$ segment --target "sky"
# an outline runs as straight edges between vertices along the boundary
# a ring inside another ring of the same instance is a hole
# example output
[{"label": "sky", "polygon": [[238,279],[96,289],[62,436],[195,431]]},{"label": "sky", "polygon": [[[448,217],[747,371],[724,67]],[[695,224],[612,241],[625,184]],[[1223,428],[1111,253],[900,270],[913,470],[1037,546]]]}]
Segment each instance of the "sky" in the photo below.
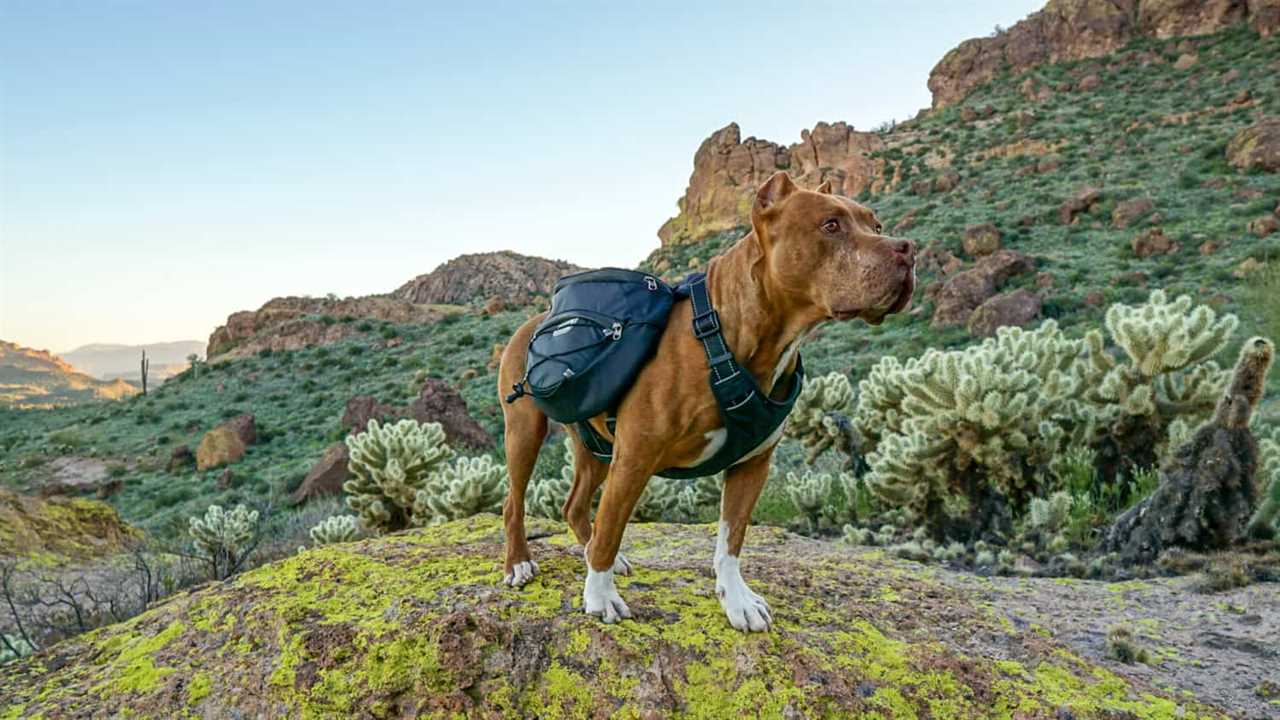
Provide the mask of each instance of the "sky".
[{"label": "sky", "polygon": [[633,266],[658,245],[656,233],[688,183],[695,148],[713,131],[736,120],[744,133],[790,145],[815,122],[846,120],[861,130],[912,116],[931,101],[926,82],[931,66],[960,41],[1007,27],[1042,5],[1044,0],[860,0],[856,2],[570,2],[506,3],[220,1],[216,3],[34,0],[0,0],[0,339],[59,353],[92,342],[140,343],[204,338],[229,315],[283,295],[359,295],[386,292],[462,253],[507,249],[591,266]]}]

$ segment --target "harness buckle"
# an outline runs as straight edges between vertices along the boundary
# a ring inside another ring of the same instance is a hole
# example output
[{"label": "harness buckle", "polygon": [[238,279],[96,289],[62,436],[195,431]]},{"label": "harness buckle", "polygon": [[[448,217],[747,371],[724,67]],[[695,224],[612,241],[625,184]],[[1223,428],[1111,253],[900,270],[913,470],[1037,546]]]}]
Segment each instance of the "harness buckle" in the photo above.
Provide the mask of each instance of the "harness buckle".
[{"label": "harness buckle", "polygon": [[[717,310],[711,309],[705,313],[694,316],[692,324],[693,326],[693,333],[696,339],[702,340],[720,332],[721,328]],[[704,327],[703,320],[709,321]]]}]

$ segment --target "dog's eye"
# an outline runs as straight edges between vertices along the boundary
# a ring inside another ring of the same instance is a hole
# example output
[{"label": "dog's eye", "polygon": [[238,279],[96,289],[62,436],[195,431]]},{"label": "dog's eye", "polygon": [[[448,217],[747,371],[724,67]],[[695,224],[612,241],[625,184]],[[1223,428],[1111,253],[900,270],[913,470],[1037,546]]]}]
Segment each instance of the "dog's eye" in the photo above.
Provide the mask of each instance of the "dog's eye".
[{"label": "dog's eye", "polygon": [[831,234],[839,233],[840,227],[838,219],[834,218],[830,218],[824,222],[821,226],[824,232]]}]

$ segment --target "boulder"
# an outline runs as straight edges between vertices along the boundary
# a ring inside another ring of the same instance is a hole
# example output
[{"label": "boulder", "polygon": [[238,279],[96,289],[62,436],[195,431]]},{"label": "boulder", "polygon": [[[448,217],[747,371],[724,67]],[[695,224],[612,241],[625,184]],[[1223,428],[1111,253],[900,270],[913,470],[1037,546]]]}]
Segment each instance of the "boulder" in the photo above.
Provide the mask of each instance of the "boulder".
[{"label": "boulder", "polygon": [[951,275],[963,267],[963,261],[947,250],[935,240],[931,242],[917,254],[916,265],[918,271],[940,276]]},{"label": "boulder", "polygon": [[1124,229],[1129,227],[1150,214],[1156,209],[1152,200],[1148,198],[1135,198],[1118,203],[1112,214],[1112,224],[1114,228]]},{"label": "boulder", "polygon": [[1172,254],[1177,253],[1180,249],[1179,244],[1164,234],[1162,228],[1156,227],[1147,230],[1134,236],[1130,242],[1133,253],[1140,258],[1147,258],[1155,255]]},{"label": "boulder", "polygon": [[1027,289],[1019,289],[1011,292],[1003,293],[990,298],[973,311],[967,322],[967,330],[973,337],[987,337],[995,334],[996,329],[1005,326],[1021,326],[1029,324],[1040,316],[1042,301],[1039,295]]},{"label": "boulder", "polygon": [[989,222],[966,228],[963,235],[963,248],[965,253],[974,258],[989,255],[1000,249],[1001,245],[1001,232],[994,224]]},{"label": "boulder", "polygon": [[257,436],[253,414],[245,414],[221,423],[206,433],[202,438],[195,453],[197,470],[201,471],[230,464],[242,459],[247,450],[247,446],[256,442]]},{"label": "boulder", "polygon": [[1059,222],[1064,225],[1072,224],[1080,213],[1088,212],[1102,197],[1102,191],[1097,188],[1087,186],[1082,188],[1071,198],[1063,202],[1058,211]]},{"label": "boulder", "polygon": [[1081,79],[1077,85],[1077,89],[1082,92],[1091,92],[1099,88],[1101,84],[1101,79],[1098,74],[1092,73]]},{"label": "boulder", "polygon": [[1239,264],[1232,273],[1235,278],[1240,279],[1245,279],[1251,276],[1266,267],[1266,263],[1260,261],[1252,257],[1248,257]]},{"label": "boulder", "polygon": [[494,448],[494,439],[470,415],[465,401],[457,390],[443,380],[432,378],[426,381],[417,398],[408,406],[407,415],[423,423],[436,422],[441,424],[451,445],[486,450]]},{"label": "boulder", "polygon": [[166,472],[173,474],[177,473],[182,470],[195,464],[195,456],[188,445],[184,444],[180,444],[172,449],[169,459],[166,466]]},{"label": "boulder", "polygon": [[1275,215],[1267,215],[1255,219],[1248,224],[1248,231],[1259,238],[1265,237],[1277,231],[1280,227],[1280,222]]},{"label": "boulder", "polygon": [[42,483],[39,488],[39,493],[42,497],[83,495],[89,493],[101,493],[110,480],[110,473],[107,463],[100,459],[76,456],[61,456],[48,463],[47,468],[52,473]]},{"label": "boulder", "polygon": [[1015,251],[1003,249],[979,259],[973,268],[956,273],[950,277],[935,290],[931,290],[935,306],[930,325],[935,328],[966,324],[973,311],[993,296],[1004,283],[1012,277],[1034,271],[1035,263],[1033,259]]},{"label": "boulder", "polygon": [[776,624],[768,634],[744,634],[728,626],[707,568],[716,532],[708,525],[631,524],[622,545],[640,574],[617,582],[634,618],[609,627],[581,611],[582,555],[560,524],[531,519],[534,551],[541,575],[522,592],[501,586],[502,519],[486,515],[387,536],[311,549],[244,573],[231,581],[206,584],[156,604],[136,618],[73,637],[44,652],[11,662],[0,675],[0,707],[15,717],[94,717],[317,718],[359,717],[542,718],[644,718],[991,717],[995,707],[1020,718],[1217,717],[1222,711],[1122,674],[1123,666],[1104,667],[1027,622],[1016,622],[970,587],[879,551],[799,537],[771,527],[751,528],[745,574],[752,588],[771,603]]},{"label": "boulder", "polygon": [[1195,66],[1198,62],[1198,55],[1194,53],[1182,53],[1173,64],[1173,69],[1180,71],[1185,71]]},{"label": "boulder", "polygon": [[1243,171],[1261,170],[1268,172],[1280,172],[1280,117],[1267,117],[1239,131],[1231,138],[1226,149],[1226,157],[1229,164]]},{"label": "boulder", "polygon": [[349,459],[349,449],[345,442],[336,442],[328,447],[321,458],[310,470],[299,487],[288,498],[288,503],[292,505],[300,504],[314,498],[342,494],[344,484],[351,476],[348,465]]},{"label": "boulder", "polygon": [[380,403],[374,396],[361,395],[349,398],[340,422],[343,427],[349,430],[351,434],[359,434],[365,430],[370,420],[376,419],[380,422],[402,416],[402,410],[390,405]]},{"label": "boulder", "polygon": [[482,314],[486,316],[492,316],[497,314],[506,309],[507,305],[506,301],[501,297],[497,296],[493,296],[487,299],[482,309]]}]

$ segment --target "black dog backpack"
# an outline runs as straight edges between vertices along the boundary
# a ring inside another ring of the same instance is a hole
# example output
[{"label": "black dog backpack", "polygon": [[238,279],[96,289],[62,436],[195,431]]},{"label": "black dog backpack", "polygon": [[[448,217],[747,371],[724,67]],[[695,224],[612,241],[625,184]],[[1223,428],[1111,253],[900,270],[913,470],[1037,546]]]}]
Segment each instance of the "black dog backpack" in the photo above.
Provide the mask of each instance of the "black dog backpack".
[{"label": "black dog backpack", "polygon": [[560,279],[554,289],[551,310],[532,335],[526,361],[526,375],[507,399],[508,403],[527,393],[542,412],[554,420],[568,425],[612,410],[654,352],[675,300],[673,288],[652,275],[628,270],[609,268],[570,275]]}]

